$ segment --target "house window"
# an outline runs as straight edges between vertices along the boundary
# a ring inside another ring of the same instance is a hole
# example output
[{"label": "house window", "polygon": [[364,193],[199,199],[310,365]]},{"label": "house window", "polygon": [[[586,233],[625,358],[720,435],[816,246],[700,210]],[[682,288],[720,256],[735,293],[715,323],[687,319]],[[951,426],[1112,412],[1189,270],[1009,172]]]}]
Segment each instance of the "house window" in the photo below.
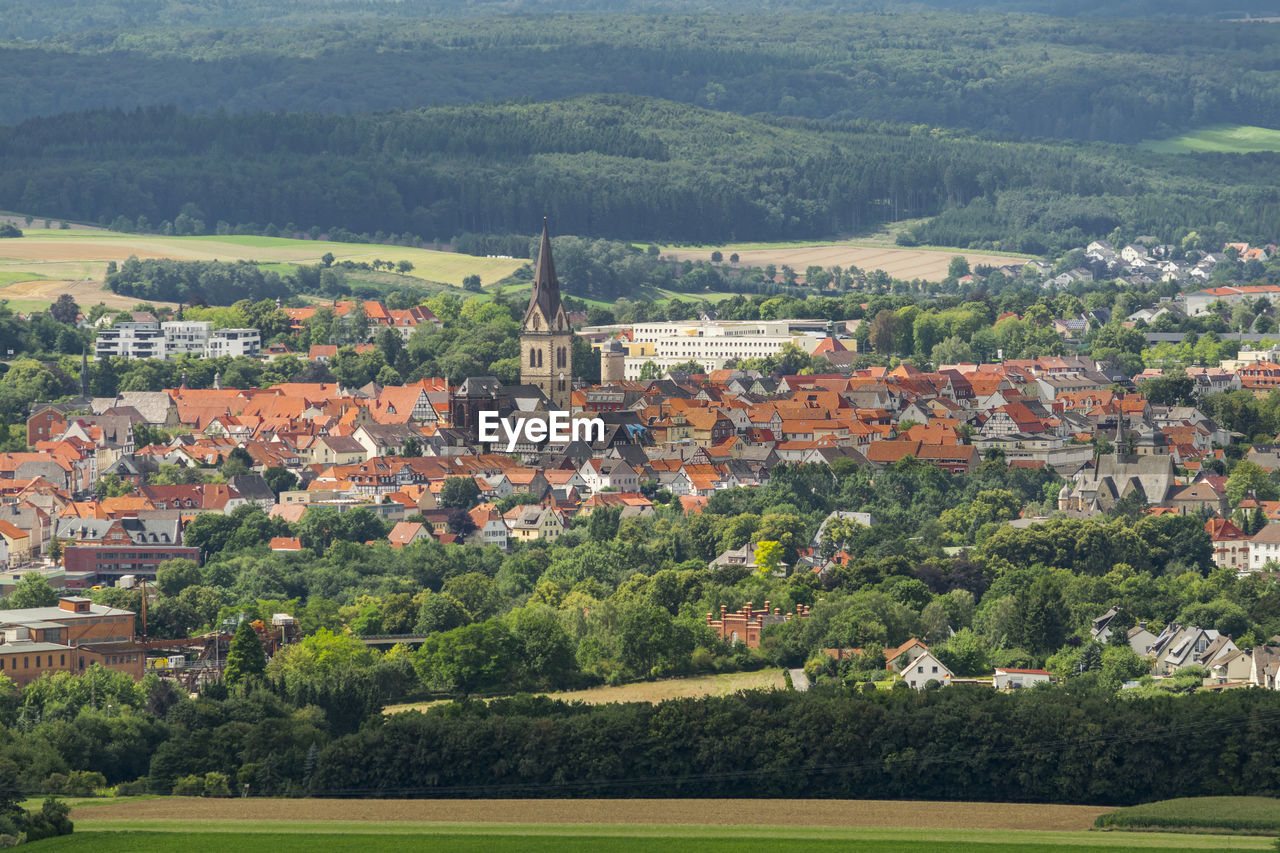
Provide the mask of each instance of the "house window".
[{"label": "house window", "polygon": [[937,666],[933,666],[932,668],[932,672],[935,673],[939,672],[938,671],[938,667]]},{"label": "house window", "polygon": [[917,669],[917,673],[923,674],[924,672],[924,667],[920,665]]}]

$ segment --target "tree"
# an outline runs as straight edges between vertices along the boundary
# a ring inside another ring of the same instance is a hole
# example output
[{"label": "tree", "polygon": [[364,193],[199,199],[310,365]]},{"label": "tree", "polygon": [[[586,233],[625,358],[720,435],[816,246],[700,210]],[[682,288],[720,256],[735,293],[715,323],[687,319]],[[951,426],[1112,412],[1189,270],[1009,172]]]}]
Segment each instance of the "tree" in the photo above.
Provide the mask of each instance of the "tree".
[{"label": "tree", "polygon": [[60,295],[55,303],[50,306],[50,314],[55,321],[73,326],[80,312],[80,308],[71,295],[65,293]]},{"label": "tree", "polygon": [[971,271],[968,260],[963,256],[954,256],[949,260],[948,271],[948,278],[957,279],[969,275]]},{"label": "tree", "polygon": [[397,271],[402,274],[407,274],[414,269],[414,264],[410,261],[403,259],[397,262],[396,267]]},{"label": "tree", "polygon": [[272,490],[278,498],[282,492],[295,489],[298,484],[298,479],[292,472],[282,466],[270,466],[263,472],[263,479]]},{"label": "tree", "polygon": [[480,490],[474,479],[470,477],[447,477],[442,485],[440,495],[440,507],[466,510],[475,506],[479,500]]},{"label": "tree", "polygon": [[11,609],[20,609],[55,606],[58,601],[58,595],[49,585],[42,576],[36,573],[27,573],[15,585],[13,592],[7,598],[7,607]]},{"label": "tree", "polygon": [[754,554],[754,559],[757,564],[759,574],[763,577],[769,577],[782,570],[784,557],[786,549],[782,543],[774,540],[762,540],[757,543]]},{"label": "tree", "polygon": [[160,564],[157,569],[156,580],[156,585],[165,596],[176,597],[185,589],[192,586],[198,585],[202,582],[202,578],[199,566],[194,560],[186,559],[173,559]]},{"label": "tree", "polygon": [[1260,500],[1274,500],[1277,496],[1277,488],[1271,481],[1266,470],[1260,466],[1246,459],[1242,459],[1235,465],[1227,479],[1226,490],[1228,498],[1232,505],[1237,505],[1252,492]]},{"label": "tree", "polygon": [[266,656],[260,639],[251,622],[244,620],[239,625],[229,648],[224,676],[228,684],[235,684],[247,678],[263,674],[266,668]]},{"label": "tree", "polygon": [[475,274],[471,274],[464,277],[462,284],[464,290],[471,292],[482,292],[482,284],[480,276]]},{"label": "tree", "polygon": [[6,223],[0,223],[0,238],[19,238],[23,236],[23,232],[13,224],[5,222]]}]

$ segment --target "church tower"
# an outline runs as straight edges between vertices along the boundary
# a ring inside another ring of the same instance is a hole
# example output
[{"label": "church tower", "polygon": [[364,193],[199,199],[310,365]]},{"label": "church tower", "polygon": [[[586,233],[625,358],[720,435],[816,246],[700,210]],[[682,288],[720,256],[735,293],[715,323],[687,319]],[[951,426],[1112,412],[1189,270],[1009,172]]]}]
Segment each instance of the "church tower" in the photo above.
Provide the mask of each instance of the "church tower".
[{"label": "church tower", "polygon": [[569,410],[572,385],[572,331],[562,304],[551,252],[551,246],[545,218],[530,301],[523,321],[520,339],[521,353],[521,384],[538,386],[556,409]]}]

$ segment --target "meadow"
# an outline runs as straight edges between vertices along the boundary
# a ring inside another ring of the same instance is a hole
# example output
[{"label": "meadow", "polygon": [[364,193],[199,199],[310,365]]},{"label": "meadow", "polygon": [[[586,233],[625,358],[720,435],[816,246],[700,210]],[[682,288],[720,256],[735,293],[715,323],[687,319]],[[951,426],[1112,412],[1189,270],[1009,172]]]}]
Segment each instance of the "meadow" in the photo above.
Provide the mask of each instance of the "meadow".
[{"label": "meadow", "polygon": [[1062,805],[824,800],[592,800],[351,800],[211,799],[170,797],[118,802],[74,809],[75,835],[39,842],[34,851],[93,851],[97,853],[164,851],[180,848],[187,853],[232,849],[270,849],[279,853],[358,850],[403,851],[428,849],[463,852],[630,850],[668,853],[740,850],[743,844],[767,844],[772,851],[859,850],[889,853],[960,850],[1079,851],[1122,851],[1266,849],[1268,841],[1260,838],[1089,831],[1088,826],[1104,808]]},{"label": "meadow", "polygon": [[1222,797],[1182,798],[1167,800],[1120,809],[1098,817],[1096,823],[1097,827],[1141,830],[1169,830],[1194,829],[1211,831],[1274,835],[1280,834],[1280,800],[1268,797]]},{"label": "meadow", "polygon": [[958,255],[966,258],[972,268],[978,265],[1000,266],[1025,260],[1028,256],[1003,253],[977,253],[962,249],[946,248],[895,248],[856,241],[832,243],[748,243],[721,247],[669,248],[664,253],[682,260],[710,260],[712,251],[720,251],[726,260],[733,254],[738,254],[740,265],[762,267],[771,264],[781,268],[784,264],[802,274],[808,266],[814,265],[826,268],[834,266],[857,267],[866,272],[882,270],[895,278],[907,280],[918,278],[930,281],[939,281],[946,277],[951,258]]},{"label": "meadow", "polygon": [[[785,685],[783,670],[767,669],[751,672],[738,672],[631,683],[617,686],[603,686],[586,689],[542,694],[565,702],[583,702],[587,704],[604,704],[616,702],[638,702],[657,703],[668,699],[710,696],[724,696],[744,690],[777,688],[781,690]],[[444,703],[450,700],[439,700],[433,702],[396,705],[384,709],[384,714],[412,710],[421,710]]]},{"label": "meadow", "polygon": [[1241,153],[1280,152],[1280,130],[1254,126],[1225,124],[1208,127],[1175,137],[1162,140],[1149,140],[1139,144],[1141,148],[1158,153]]},{"label": "meadow", "polygon": [[[101,231],[42,229],[24,229],[25,237],[0,241],[0,299],[9,299],[13,308],[19,300],[24,308],[52,303],[62,293],[71,293],[83,307],[100,302],[112,308],[130,308],[139,301],[133,297],[117,296],[102,288],[107,262],[121,262],[130,257],[189,260],[254,260],[266,265],[315,264],[328,252],[338,261],[369,262],[375,260],[410,261],[415,266],[407,275],[393,274],[408,286],[436,283],[460,287],[465,276],[477,274],[485,285],[506,277],[527,261],[516,259],[483,258],[447,252],[388,245],[329,242],[252,236],[212,236],[174,237]],[[354,271],[352,277],[383,275]]]}]

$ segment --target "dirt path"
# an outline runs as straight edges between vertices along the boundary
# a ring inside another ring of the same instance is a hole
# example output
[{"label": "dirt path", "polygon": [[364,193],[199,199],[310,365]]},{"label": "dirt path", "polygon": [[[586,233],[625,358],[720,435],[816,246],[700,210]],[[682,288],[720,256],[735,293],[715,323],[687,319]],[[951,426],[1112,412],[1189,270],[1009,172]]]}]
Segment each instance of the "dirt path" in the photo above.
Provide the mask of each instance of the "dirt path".
[{"label": "dirt path", "polygon": [[1090,829],[1096,816],[1113,809],[1089,806],[852,800],[612,799],[500,800],[323,800],[169,798],[86,806],[72,811],[72,819],[89,830],[97,821],[240,821],[262,825],[272,821],[463,822],[600,824],[831,826],[836,827],[1077,831]]}]

